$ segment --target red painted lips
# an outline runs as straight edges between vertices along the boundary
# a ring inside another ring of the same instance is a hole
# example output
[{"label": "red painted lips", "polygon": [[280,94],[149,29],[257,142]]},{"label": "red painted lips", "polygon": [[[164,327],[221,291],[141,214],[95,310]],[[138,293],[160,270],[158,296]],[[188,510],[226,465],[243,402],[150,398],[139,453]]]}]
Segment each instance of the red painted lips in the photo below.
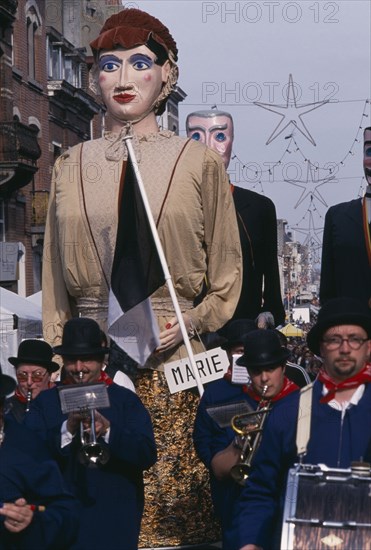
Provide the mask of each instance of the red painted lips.
[{"label": "red painted lips", "polygon": [[124,93],[126,94],[120,94],[113,96],[113,98],[116,102],[121,103],[128,103],[134,100],[136,96],[135,95]]}]

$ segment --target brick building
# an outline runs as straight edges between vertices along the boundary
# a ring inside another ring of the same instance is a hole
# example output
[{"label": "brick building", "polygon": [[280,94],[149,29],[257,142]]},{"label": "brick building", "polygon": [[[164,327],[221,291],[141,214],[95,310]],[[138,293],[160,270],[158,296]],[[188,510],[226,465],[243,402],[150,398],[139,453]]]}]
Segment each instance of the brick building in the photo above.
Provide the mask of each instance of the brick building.
[{"label": "brick building", "polygon": [[84,53],[66,40],[61,33],[49,24],[48,14],[56,3],[43,0],[4,0],[0,7],[0,285],[22,295],[28,295],[40,290],[43,235],[52,167],[57,156],[70,146],[91,137],[91,121],[102,109],[98,102],[87,91],[87,72]]}]

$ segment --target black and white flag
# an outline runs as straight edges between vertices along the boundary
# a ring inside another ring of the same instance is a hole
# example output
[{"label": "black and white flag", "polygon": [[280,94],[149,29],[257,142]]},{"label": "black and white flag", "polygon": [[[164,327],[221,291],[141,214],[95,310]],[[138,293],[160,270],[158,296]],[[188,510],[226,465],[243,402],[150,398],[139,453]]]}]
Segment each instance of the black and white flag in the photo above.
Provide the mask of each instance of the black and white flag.
[{"label": "black and white flag", "polygon": [[159,328],[151,306],[149,296],[165,283],[165,278],[147,215],[136,179],[130,155],[123,170],[124,174],[120,189],[118,226],[115,251],[111,277],[111,287],[109,297],[108,322],[108,334],[126,353],[138,363],[143,366],[149,356],[159,344]]}]

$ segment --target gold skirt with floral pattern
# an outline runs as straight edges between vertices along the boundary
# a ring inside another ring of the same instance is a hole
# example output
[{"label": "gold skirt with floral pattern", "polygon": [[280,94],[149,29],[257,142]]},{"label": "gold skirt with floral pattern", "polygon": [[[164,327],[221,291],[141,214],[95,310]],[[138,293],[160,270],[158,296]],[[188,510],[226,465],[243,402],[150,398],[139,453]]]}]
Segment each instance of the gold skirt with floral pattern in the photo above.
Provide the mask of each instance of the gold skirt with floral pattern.
[{"label": "gold skirt with floral pattern", "polygon": [[200,399],[197,390],[190,390],[170,395],[164,373],[150,370],[140,371],[136,384],[136,388],[138,395],[151,414],[158,451],[158,462],[144,475],[145,483],[145,506],[139,544],[140,548],[186,545],[215,542],[221,538],[219,525],[214,516],[209,487],[209,475],[207,470],[197,457],[193,447],[192,434],[197,407]]}]

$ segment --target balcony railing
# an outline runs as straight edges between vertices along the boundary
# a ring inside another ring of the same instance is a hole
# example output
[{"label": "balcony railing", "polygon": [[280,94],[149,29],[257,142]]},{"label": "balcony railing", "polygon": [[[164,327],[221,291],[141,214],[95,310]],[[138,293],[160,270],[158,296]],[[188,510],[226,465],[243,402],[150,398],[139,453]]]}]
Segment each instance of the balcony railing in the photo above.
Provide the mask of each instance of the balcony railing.
[{"label": "balcony railing", "polygon": [[0,195],[5,196],[29,184],[38,169],[36,162],[42,153],[37,138],[37,129],[29,127],[17,121],[13,122],[0,122]]},{"label": "balcony railing", "polygon": [[0,164],[3,162],[21,162],[35,164],[37,159],[41,156],[41,150],[37,138],[37,134],[38,130],[25,125],[17,121],[12,122],[0,122]]}]

